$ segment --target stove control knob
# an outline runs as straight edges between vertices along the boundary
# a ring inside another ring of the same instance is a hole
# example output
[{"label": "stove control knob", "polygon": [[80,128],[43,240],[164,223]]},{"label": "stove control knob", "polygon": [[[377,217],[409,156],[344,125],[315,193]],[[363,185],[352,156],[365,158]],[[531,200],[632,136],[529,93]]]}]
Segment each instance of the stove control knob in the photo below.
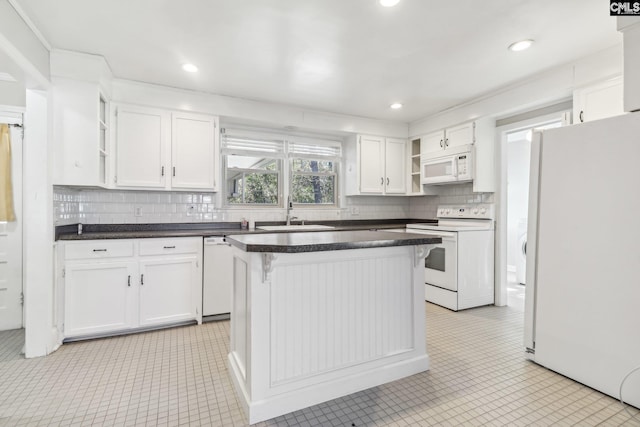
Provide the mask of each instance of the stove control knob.
[{"label": "stove control knob", "polygon": [[481,210],[481,214],[484,215],[485,215],[487,211],[486,208],[482,208]]},{"label": "stove control knob", "polygon": [[473,214],[476,215],[477,215],[479,211],[478,208],[474,208],[473,210]]}]

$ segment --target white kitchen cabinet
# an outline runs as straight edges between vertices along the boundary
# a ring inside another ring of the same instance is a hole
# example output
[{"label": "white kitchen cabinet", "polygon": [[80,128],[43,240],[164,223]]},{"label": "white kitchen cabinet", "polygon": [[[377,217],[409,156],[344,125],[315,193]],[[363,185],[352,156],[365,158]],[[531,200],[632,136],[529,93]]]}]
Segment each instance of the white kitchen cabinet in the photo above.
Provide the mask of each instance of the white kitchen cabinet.
[{"label": "white kitchen cabinet", "polygon": [[476,119],[473,123],[473,139],[474,169],[473,192],[481,193],[496,192],[496,174],[495,151],[496,142],[495,119],[491,118]]},{"label": "white kitchen cabinet", "polygon": [[623,102],[623,84],[622,77],[618,77],[574,90],[573,97],[573,124],[596,120],[619,115],[624,113]]},{"label": "white kitchen cabinet", "polygon": [[80,81],[56,77],[52,81],[53,151],[54,164],[53,181],[54,185],[66,185],[104,187],[108,187],[108,170],[110,150],[109,141],[109,101],[98,83]]},{"label": "white kitchen cabinet", "polygon": [[475,127],[475,122],[468,122],[445,129],[432,132],[421,137],[421,154],[437,153],[443,151],[445,151],[450,148],[473,144],[475,135],[474,131]]},{"label": "white kitchen cabinet", "polygon": [[[473,156],[473,192],[495,192],[495,186],[495,120],[491,118],[483,118],[426,134],[420,137],[420,155],[434,158],[447,156],[447,150],[457,147],[469,145]],[[426,185],[423,189],[423,194],[433,194],[433,186]]]},{"label": "white kitchen cabinet", "polygon": [[98,334],[110,331],[130,329],[134,323],[135,293],[131,286],[131,281],[136,279],[137,263],[128,261],[118,261],[102,262],[88,261],[86,262],[71,262],[66,264],[64,277],[65,287],[65,304],[64,327],[66,336],[76,336]]},{"label": "white kitchen cabinet", "polygon": [[406,194],[406,158],[407,152],[406,148],[407,144],[406,140],[402,139],[386,138],[385,145],[385,185],[384,190],[385,194]]},{"label": "white kitchen cabinet", "polygon": [[636,76],[640,76],[640,21],[637,16],[619,16],[617,19],[617,28],[623,35],[623,47],[624,67],[623,71],[624,81],[623,89],[624,95],[624,112],[635,112],[640,111],[640,79]]},{"label": "white kitchen cabinet", "polygon": [[130,332],[160,325],[168,325],[194,320],[201,323],[202,289],[202,237],[185,237],[184,238],[115,240],[67,241],[61,245],[63,251],[64,313],[64,337],[68,339],[88,337],[113,333]]},{"label": "white kitchen cabinet", "polygon": [[160,324],[174,323],[194,319],[197,315],[197,300],[195,291],[202,278],[198,276],[198,257],[195,255],[175,258],[153,257],[158,259],[140,261],[140,305],[139,322],[140,326],[152,326]]},{"label": "white kitchen cabinet", "polygon": [[356,150],[350,149],[344,150],[347,163],[347,195],[385,195],[406,194],[406,184],[407,180],[406,169],[406,148],[407,142],[403,139],[358,135],[356,143]]},{"label": "white kitchen cabinet", "polygon": [[384,158],[384,152],[385,138],[373,136],[360,136],[358,143],[358,155],[359,187],[360,193],[377,194],[383,194],[384,188],[384,169],[385,165]]},{"label": "white kitchen cabinet", "polygon": [[445,130],[439,130],[425,135],[420,138],[421,143],[420,150],[422,154],[435,152],[439,152],[444,149]]},{"label": "white kitchen cabinet", "polygon": [[445,142],[445,149],[457,147],[465,145],[473,144],[475,141],[475,135],[474,131],[476,126],[476,122],[468,122],[460,125],[456,126],[446,129]]},{"label": "white kitchen cabinet", "polygon": [[162,110],[131,106],[118,106],[116,110],[117,129],[116,134],[116,169],[115,184],[120,187],[166,188],[166,174],[168,173],[167,150],[170,140],[170,113]]},{"label": "white kitchen cabinet", "polygon": [[198,189],[217,190],[216,174],[219,152],[216,137],[217,123],[215,118],[211,116],[185,113],[172,113],[172,169],[171,188]]},{"label": "white kitchen cabinet", "polygon": [[217,191],[217,179],[219,156],[218,120],[215,116],[168,111],[145,107],[119,105],[116,109],[117,130],[116,135],[116,186],[122,188],[136,188],[178,190],[202,190]]},{"label": "white kitchen cabinet", "polygon": [[407,195],[413,196],[434,195],[438,194],[437,191],[431,188],[425,188],[425,186],[421,184],[421,176],[420,165],[422,148],[427,146],[429,143],[433,143],[434,139],[432,139],[428,144],[423,144],[424,136],[422,137],[416,137],[409,140],[408,147],[409,152],[408,155],[407,168],[409,172],[407,182]]}]

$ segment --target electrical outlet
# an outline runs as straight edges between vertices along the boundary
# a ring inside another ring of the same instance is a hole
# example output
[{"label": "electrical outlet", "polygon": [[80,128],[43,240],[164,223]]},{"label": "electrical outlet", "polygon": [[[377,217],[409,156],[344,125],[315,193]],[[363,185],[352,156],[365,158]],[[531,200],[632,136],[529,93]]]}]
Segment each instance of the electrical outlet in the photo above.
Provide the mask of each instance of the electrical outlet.
[{"label": "electrical outlet", "polygon": [[141,217],[142,215],[142,207],[140,206],[136,206],[134,211],[134,215],[137,217]]},{"label": "electrical outlet", "polygon": [[351,206],[350,211],[351,215],[358,215],[360,214],[360,210],[358,206]]},{"label": "electrical outlet", "polygon": [[195,212],[196,206],[194,205],[189,205],[187,208],[187,216],[192,216]]}]

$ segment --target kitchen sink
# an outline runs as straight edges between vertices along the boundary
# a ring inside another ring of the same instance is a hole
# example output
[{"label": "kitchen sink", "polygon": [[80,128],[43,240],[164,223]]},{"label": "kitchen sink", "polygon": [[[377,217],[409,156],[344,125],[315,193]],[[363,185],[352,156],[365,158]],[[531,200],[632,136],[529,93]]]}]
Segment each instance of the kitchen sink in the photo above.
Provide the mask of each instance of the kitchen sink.
[{"label": "kitchen sink", "polygon": [[260,226],[255,228],[260,230],[273,231],[308,231],[327,230],[334,229],[334,226],[322,225],[304,224],[306,225],[289,225],[267,226]]}]

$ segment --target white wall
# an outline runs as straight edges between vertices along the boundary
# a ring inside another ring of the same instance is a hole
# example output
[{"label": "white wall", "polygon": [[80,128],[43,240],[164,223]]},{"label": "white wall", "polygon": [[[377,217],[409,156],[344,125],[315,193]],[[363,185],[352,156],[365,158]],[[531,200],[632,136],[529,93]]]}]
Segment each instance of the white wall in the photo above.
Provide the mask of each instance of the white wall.
[{"label": "white wall", "polygon": [[54,295],[54,268],[52,208],[51,160],[49,150],[49,136],[51,132],[50,118],[48,113],[49,101],[47,92],[34,91],[28,90],[27,95],[27,109],[25,113],[23,155],[24,162],[23,201],[24,229],[23,228],[24,257],[23,266],[25,309],[25,354],[27,358],[43,356],[55,350],[58,346],[53,307]]},{"label": "white wall", "polygon": [[26,104],[26,99],[25,88],[22,84],[15,82],[10,82],[0,81],[0,109],[5,106],[18,107],[24,107]]},{"label": "white wall", "polygon": [[528,204],[530,156],[530,150],[531,142],[526,139],[521,139],[508,143],[507,150],[508,165],[507,188],[508,203],[507,212],[507,260],[508,268],[515,268],[519,248],[517,244],[518,225],[520,220],[527,217],[528,211]]}]

